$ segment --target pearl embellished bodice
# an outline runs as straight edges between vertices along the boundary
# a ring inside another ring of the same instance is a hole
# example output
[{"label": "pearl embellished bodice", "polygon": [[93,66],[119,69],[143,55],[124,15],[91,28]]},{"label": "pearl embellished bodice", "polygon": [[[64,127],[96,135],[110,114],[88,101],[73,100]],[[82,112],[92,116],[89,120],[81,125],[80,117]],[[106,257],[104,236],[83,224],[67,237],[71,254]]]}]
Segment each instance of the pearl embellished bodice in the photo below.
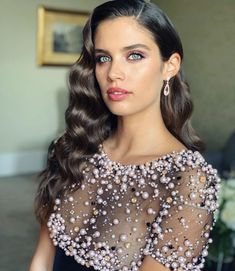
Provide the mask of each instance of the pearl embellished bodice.
[{"label": "pearl embellished bodice", "polygon": [[77,262],[88,267],[91,266],[96,270],[112,271],[116,270],[137,271],[141,265],[145,256],[149,255],[171,270],[202,270],[204,259],[207,255],[208,244],[212,241],[209,235],[215,221],[213,214],[218,207],[217,198],[219,183],[219,178],[215,169],[205,161],[201,154],[197,151],[185,150],[171,153],[141,165],[126,165],[110,160],[100,143],[99,151],[85,161],[87,167],[83,170],[84,180],[77,190],[73,191],[77,184],[73,184],[70,188],[65,189],[64,193],[55,200],[54,210],[47,223],[54,245],[62,248],[68,256],[74,257]]}]

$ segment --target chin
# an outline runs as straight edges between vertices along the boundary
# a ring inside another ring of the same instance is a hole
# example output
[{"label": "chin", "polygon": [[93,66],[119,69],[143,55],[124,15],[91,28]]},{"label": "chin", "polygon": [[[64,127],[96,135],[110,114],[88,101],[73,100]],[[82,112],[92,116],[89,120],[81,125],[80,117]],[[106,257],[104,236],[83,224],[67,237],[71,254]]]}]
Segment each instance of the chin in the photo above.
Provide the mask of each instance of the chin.
[{"label": "chin", "polygon": [[128,110],[124,108],[119,108],[115,107],[115,108],[111,106],[109,106],[107,105],[108,108],[111,113],[118,116],[126,116],[131,114],[130,110]]},{"label": "chin", "polygon": [[118,116],[126,116],[133,115],[140,112],[144,109],[144,107],[139,105],[139,106],[136,105],[134,109],[133,104],[132,102],[128,102],[123,100],[124,101],[112,101],[105,99],[104,98],[104,102],[111,113]]},{"label": "chin", "polygon": [[110,110],[110,107],[109,110],[113,115],[120,116],[126,116],[130,115],[130,113],[122,110]]},{"label": "chin", "polygon": [[131,111],[129,107],[129,109],[123,108],[118,108],[120,109],[114,108],[116,109],[108,107],[110,112],[114,115],[122,117],[133,115],[137,113],[139,111]]}]

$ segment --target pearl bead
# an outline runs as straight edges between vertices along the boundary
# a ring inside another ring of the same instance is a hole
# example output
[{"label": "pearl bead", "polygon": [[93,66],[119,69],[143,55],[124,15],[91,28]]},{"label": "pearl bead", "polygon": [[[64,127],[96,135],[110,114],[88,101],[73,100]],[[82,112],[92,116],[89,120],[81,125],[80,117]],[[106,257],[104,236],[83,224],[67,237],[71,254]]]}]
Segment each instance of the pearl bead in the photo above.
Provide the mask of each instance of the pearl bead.
[{"label": "pearl bead", "polygon": [[104,199],[100,198],[97,200],[98,204],[100,204],[104,201],[102,200]]},{"label": "pearl bead", "polygon": [[127,188],[127,184],[125,183],[124,182],[121,186],[121,190],[124,190],[124,192]]},{"label": "pearl bead", "polygon": [[178,263],[177,262],[173,262],[171,265],[173,269],[174,267],[174,269],[178,267]]},{"label": "pearl bead", "polygon": [[132,227],[132,231],[135,232],[137,231],[137,228],[136,227]]},{"label": "pearl bead", "polygon": [[148,214],[150,215],[154,213],[154,212],[153,208],[148,208],[147,211]]},{"label": "pearl bead", "polygon": [[183,247],[181,246],[179,246],[178,249],[179,252],[182,252],[183,251]]},{"label": "pearl bead", "polygon": [[121,180],[120,182],[120,179],[116,179],[115,182],[116,184],[120,184]]},{"label": "pearl bead", "polygon": [[163,175],[160,179],[161,184],[162,183],[166,183],[167,182],[167,178],[164,176]]},{"label": "pearl bead", "polygon": [[157,175],[155,174],[153,174],[151,178],[153,179],[151,180],[157,180]]},{"label": "pearl bead", "polygon": [[157,228],[158,226],[159,225],[155,222],[153,223],[152,224],[153,228]]},{"label": "pearl bead", "polygon": [[121,234],[120,237],[120,241],[126,241],[127,239],[127,235],[125,234]]},{"label": "pearl bead", "polygon": [[190,244],[191,244],[189,240],[186,239],[184,242],[185,247],[186,246],[190,246]]},{"label": "pearl bead", "polygon": [[74,198],[71,196],[68,198],[69,202],[73,202]]},{"label": "pearl bead", "polygon": [[178,207],[178,211],[179,209],[180,211],[184,209],[183,208],[180,204]]},{"label": "pearl bead", "polygon": [[82,235],[85,235],[86,233],[86,231],[83,227],[80,231],[81,236]]},{"label": "pearl bead", "polygon": [[100,237],[100,232],[99,231],[95,231],[93,235],[93,237],[98,238],[96,237]]},{"label": "pearl bead", "polygon": [[142,198],[145,199],[147,199],[149,197],[149,193],[147,192],[143,192],[142,194]]},{"label": "pearl bead", "polygon": [[55,203],[56,205],[60,205],[61,201],[61,200],[57,198],[56,200],[55,198]]},{"label": "pearl bead", "polygon": [[84,204],[85,206],[89,206],[89,201],[85,201]]},{"label": "pearl bead", "polygon": [[[186,262],[186,258],[182,256],[181,255],[178,259],[179,263],[185,263]],[[177,270],[182,271],[184,270],[182,269],[178,270],[180,269]],[[198,260],[197,258],[196,263]]]},{"label": "pearl bead", "polygon": [[101,188],[100,187],[97,191],[97,192],[98,195],[102,195],[103,193],[103,189]]},{"label": "pearl bead", "polygon": [[99,170],[98,169],[94,169],[93,172],[96,176],[97,175],[99,174]]},{"label": "pearl bead", "polygon": [[73,217],[71,217],[70,220],[71,223],[75,223],[75,218]]},{"label": "pearl bead", "polygon": [[119,225],[119,220],[118,219],[114,219],[113,222],[113,224],[117,225],[118,223]]},{"label": "pearl bead", "polygon": [[189,198],[192,200],[196,199],[197,195],[197,193],[193,192],[192,191],[189,195]]},{"label": "pearl bead", "polygon": [[192,255],[191,251],[187,250],[185,253],[186,258],[187,257],[191,257]]},{"label": "pearl bead", "polygon": [[93,179],[90,179],[90,181],[92,184],[96,183],[96,179],[95,178],[91,178]]},{"label": "pearl bead", "polygon": [[130,214],[131,210],[127,208],[126,210],[126,214]]},{"label": "pearl bead", "polygon": [[169,248],[167,246],[163,246],[162,249],[163,254],[164,253],[168,252]]},{"label": "pearl bead", "polygon": [[118,248],[117,251],[118,254],[122,254],[123,251],[122,248]]},{"label": "pearl bead", "polygon": [[202,252],[202,254],[205,258],[208,254],[208,252],[205,248]]},{"label": "pearl bead", "polygon": [[112,189],[113,188],[112,184],[108,184],[107,187],[108,189]]}]

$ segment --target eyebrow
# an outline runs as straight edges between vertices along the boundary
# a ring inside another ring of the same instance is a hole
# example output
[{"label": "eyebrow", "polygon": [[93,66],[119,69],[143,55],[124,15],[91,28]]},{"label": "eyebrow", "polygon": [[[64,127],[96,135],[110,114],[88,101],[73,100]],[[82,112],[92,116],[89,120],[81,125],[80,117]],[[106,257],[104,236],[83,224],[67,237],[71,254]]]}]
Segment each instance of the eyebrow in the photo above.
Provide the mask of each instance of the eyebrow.
[{"label": "eyebrow", "polygon": [[[129,46],[123,47],[121,51],[125,52],[126,51],[141,47],[142,48],[146,49],[150,51],[151,50],[147,45],[143,44],[134,44]],[[96,48],[95,51],[95,53],[100,53],[98,52],[105,53],[109,53],[109,51],[107,50]]]}]

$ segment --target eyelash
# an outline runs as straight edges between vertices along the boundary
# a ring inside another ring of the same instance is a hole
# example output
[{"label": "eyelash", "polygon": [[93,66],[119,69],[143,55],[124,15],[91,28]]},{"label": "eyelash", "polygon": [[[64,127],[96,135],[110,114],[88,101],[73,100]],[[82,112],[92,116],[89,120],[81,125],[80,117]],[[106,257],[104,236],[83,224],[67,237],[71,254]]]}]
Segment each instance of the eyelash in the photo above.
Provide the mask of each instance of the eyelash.
[{"label": "eyelash", "polygon": [[[132,52],[127,56],[130,57],[132,55],[137,55],[141,57],[136,59],[132,59],[130,60],[137,61],[143,59],[144,57],[141,53],[137,52]],[[101,64],[102,64],[106,62],[102,62],[101,59],[103,57],[109,57],[105,55],[100,55],[95,57],[95,62]]]}]

